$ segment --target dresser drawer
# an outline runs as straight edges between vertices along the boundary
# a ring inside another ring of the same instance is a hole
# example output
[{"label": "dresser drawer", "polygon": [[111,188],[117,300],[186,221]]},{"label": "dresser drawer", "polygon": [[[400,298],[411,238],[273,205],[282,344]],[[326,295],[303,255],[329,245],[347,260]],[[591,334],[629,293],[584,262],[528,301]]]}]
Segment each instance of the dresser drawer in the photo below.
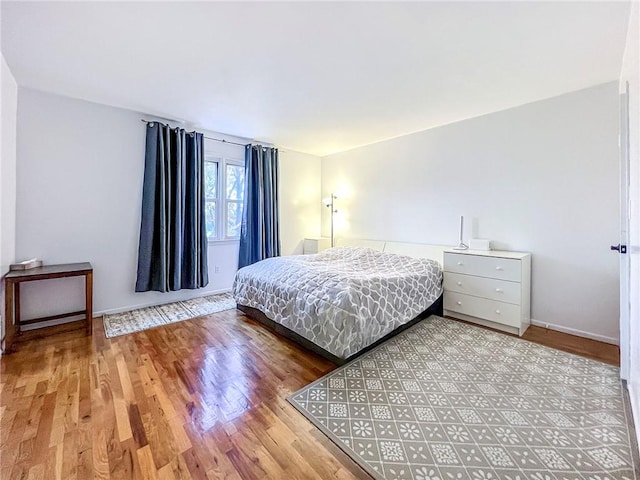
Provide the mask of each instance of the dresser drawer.
[{"label": "dresser drawer", "polygon": [[521,285],[520,283],[503,280],[466,275],[448,272],[444,272],[444,290],[471,295],[518,305],[521,303]]},{"label": "dresser drawer", "polygon": [[459,293],[453,292],[445,292],[444,297],[444,310],[448,310],[488,320],[505,325],[519,328],[521,321],[521,311],[520,306]]},{"label": "dresser drawer", "polygon": [[519,282],[521,281],[521,261],[517,259],[461,254],[445,252],[444,257],[444,271],[498,279]]}]

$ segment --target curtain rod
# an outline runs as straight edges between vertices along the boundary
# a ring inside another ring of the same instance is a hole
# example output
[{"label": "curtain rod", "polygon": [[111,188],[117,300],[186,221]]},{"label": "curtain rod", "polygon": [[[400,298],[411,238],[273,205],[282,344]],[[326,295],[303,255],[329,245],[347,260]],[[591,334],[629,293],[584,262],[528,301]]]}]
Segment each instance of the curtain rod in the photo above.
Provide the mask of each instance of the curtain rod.
[{"label": "curtain rod", "polygon": [[[241,146],[246,146],[249,144],[244,144],[231,141],[223,140],[225,139],[220,139],[209,137],[203,135],[204,138],[207,139],[220,142],[223,143],[231,144]],[[151,123],[163,123],[156,120],[150,121],[145,119],[141,119],[141,121],[148,124]]]}]

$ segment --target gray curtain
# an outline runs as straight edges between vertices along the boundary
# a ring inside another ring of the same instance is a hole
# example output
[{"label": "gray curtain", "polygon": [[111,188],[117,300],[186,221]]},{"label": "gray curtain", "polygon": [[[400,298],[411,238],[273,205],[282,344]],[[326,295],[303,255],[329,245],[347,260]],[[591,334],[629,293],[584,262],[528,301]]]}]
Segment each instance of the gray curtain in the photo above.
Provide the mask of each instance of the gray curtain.
[{"label": "gray curtain", "polygon": [[139,244],[136,292],[153,291],[163,292],[204,287],[208,284],[207,253],[207,240],[205,222],[204,169],[203,134],[194,132],[188,133],[184,130],[153,122],[148,124],[146,131],[146,148],[140,238]]},{"label": "gray curtain", "polygon": [[278,204],[278,172],[279,168],[278,159],[278,150],[257,145],[246,145],[245,150],[245,187],[243,217],[241,228],[238,269],[267,258],[280,255],[280,242]]}]

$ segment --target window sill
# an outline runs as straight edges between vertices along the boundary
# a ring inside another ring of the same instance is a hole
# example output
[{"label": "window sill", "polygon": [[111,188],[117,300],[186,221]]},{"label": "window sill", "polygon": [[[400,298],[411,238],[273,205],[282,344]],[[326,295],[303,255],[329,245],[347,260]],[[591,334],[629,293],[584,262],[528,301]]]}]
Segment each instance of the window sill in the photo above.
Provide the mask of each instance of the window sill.
[{"label": "window sill", "polygon": [[235,244],[239,243],[239,239],[208,239],[208,244],[211,245],[234,244]]}]

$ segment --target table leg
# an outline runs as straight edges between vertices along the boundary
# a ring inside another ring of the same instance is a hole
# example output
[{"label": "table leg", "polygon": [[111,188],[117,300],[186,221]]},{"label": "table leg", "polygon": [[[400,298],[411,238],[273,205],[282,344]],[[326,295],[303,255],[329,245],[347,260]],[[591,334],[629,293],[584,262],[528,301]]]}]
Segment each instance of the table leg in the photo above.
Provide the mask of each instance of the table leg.
[{"label": "table leg", "polygon": [[85,285],[86,317],[86,329],[87,335],[92,335],[92,329],[93,309],[92,305],[93,295],[93,272],[87,272],[85,279]]},{"label": "table leg", "polygon": [[12,345],[15,334],[14,313],[14,282],[8,279],[5,279],[5,340],[4,351],[7,353],[11,352]]},{"label": "table leg", "polygon": [[14,297],[15,309],[14,320],[15,330],[16,334],[19,334],[21,330],[20,325],[21,327],[21,315],[20,292],[20,282],[15,282],[15,289]]}]

